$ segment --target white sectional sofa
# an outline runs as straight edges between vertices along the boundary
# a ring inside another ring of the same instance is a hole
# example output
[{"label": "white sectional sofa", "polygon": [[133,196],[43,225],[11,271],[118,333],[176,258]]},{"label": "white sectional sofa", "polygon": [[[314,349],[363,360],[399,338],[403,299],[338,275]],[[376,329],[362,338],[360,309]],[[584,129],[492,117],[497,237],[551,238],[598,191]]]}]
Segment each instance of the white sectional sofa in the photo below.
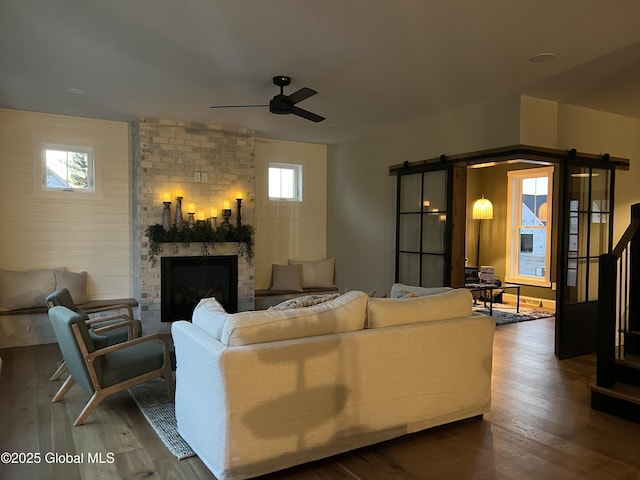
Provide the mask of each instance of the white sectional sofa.
[{"label": "white sectional sofa", "polygon": [[194,312],[193,322],[175,322],[172,327],[177,360],[176,411],[179,432],[218,479],[245,479],[439,425],[481,415],[490,409],[491,397],[492,346],[495,322],[492,317],[471,313],[472,297],[466,289],[456,289],[425,297],[376,299],[355,291],[311,307],[226,314],[215,299],[204,299]]}]

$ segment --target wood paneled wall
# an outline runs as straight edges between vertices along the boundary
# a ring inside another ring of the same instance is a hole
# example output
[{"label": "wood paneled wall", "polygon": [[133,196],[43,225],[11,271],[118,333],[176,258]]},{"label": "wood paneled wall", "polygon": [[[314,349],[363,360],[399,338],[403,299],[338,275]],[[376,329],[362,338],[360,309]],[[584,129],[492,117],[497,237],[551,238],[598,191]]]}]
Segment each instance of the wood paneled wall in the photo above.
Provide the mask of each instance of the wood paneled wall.
[{"label": "wood paneled wall", "polygon": [[[130,132],[128,123],[10,110],[0,109],[0,269],[25,270],[65,266],[69,271],[88,271],[90,297],[95,299],[131,296],[130,265],[130,222],[131,202],[130,167]],[[94,147],[98,179],[96,195],[66,195],[61,192],[53,195],[43,195],[40,188],[40,164],[42,143],[74,145],[90,145]]]}]

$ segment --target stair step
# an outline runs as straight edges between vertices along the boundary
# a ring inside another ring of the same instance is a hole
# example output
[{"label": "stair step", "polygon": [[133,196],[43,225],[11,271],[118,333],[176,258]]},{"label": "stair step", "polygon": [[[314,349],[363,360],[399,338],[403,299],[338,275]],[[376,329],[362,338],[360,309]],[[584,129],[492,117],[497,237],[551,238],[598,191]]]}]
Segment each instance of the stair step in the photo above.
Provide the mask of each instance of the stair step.
[{"label": "stair step", "polygon": [[611,388],[600,387],[594,383],[590,383],[588,386],[591,390],[593,392],[615,398],[627,402],[633,403],[640,406],[640,387],[639,387],[618,382]]},{"label": "stair step", "polygon": [[640,388],[619,382],[617,382],[613,388],[608,388],[600,387],[594,384],[588,384],[591,391],[591,407],[596,410],[628,420],[633,422],[640,423]]}]

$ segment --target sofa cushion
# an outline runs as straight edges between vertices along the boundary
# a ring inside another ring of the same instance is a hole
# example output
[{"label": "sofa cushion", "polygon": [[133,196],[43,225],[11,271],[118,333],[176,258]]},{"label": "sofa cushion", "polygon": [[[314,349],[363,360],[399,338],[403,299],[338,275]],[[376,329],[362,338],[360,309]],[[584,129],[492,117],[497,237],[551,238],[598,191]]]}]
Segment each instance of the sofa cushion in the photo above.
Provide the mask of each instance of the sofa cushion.
[{"label": "sofa cushion", "polygon": [[452,289],[442,293],[428,296],[405,298],[373,298],[369,300],[367,311],[367,328],[377,328],[456,318],[471,316],[473,299],[471,293],[466,289]]},{"label": "sofa cushion", "polygon": [[[215,311],[194,315],[193,323],[228,346],[237,346],[337,333],[360,330],[364,325],[368,297],[364,292],[352,291],[326,302],[314,306],[294,309],[250,311],[231,314]],[[220,336],[215,336],[221,324],[222,328]]]},{"label": "sofa cushion", "polygon": [[289,265],[302,265],[302,280],[304,288],[321,288],[334,287],[335,285],[334,281],[335,259],[333,258],[327,258],[327,259],[316,261],[288,260]]},{"label": "sofa cushion", "polygon": [[0,310],[7,311],[40,307],[47,307],[46,297],[55,290],[55,279],[54,270],[50,269],[42,269],[44,270],[18,271],[0,270]]},{"label": "sofa cushion", "polygon": [[303,274],[302,265],[282,265],[272,264],[272,281],[271,290],[282,291],[292,291],[303,292]]},{"label": "sofa cushion", "polygon": [[192,315],[192,323],[204,330],[210,335],[219,340],[220,340],[222,332],[222,328],[227,319],[230,315],[225,310],[223,306],[213,297],[209,298],[203,298],[196,306]]},{"label": "sofa cushion", "polygon": [[426,296],[439,294],[451,290],[451,287],[422,287],[406,285],[401,283],[395,283],[392,287],[390,293],[390,298],[402,298]]},{"label": "sofa cushion", "polygon": [[75,304],[82,304],[89,301],[87,290],[87,272],[83,271],[78,273],[64,270],[54,270],[56,284],[55,289],[67,288]]}]

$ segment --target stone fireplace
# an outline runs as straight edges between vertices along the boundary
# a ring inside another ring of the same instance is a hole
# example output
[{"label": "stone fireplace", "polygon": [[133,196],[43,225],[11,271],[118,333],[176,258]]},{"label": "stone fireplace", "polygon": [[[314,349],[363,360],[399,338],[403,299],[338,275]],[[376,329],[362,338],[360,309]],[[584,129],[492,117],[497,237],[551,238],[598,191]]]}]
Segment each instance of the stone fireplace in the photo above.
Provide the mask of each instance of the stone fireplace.
[{"label": "stone fireplace", "polygon": [[[133,257],[132,262],[134,295],[139,301],[139,316],[145,333],[169,331],[170,323],[161,321],[162,301],[162,259],[169,257],[203,257],[202,244],[163,244],[163,251],[154,265],[148,259],[148,241],[144,233],[146,226],[162,223],[163,200],[166,193],[170,193],[171,207],[171,223],[175,222],[175,193],[178,189],[183,195],[183,218],[187,218],[187,205],[195,203],[195,210],[206,218],[211,217],[211,209],[217,209],[219,218],[225,202],[229,202],[232,210],[232,223],[236,217],[236,192],[242,192],[242,224],[255,224],[255,178],[254,133],[250,130],[225,128],[214,125],[149,118],[139,118],[133,125],[132,137],[133,147]],[[237,311],[250,310],[254,308],[254,266],[245,255],[239,254],[239,245],[234,243],[216,243],[212,250],[209,246],[208,256],[237,256]]]}]

